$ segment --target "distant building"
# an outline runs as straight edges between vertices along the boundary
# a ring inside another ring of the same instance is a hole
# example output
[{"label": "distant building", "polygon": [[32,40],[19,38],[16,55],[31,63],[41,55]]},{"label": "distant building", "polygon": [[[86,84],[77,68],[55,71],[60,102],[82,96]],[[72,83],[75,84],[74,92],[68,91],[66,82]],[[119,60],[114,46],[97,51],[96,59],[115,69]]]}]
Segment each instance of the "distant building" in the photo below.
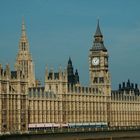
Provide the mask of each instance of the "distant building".
[{"label": "distant building", "polygon": [[71,58],[69,58],[67,68],[68,84],[76,85],[74,84],[79,84],[79,76],[77,68],[74,74],[74,72]]},{"label": "distant building", "polygon": [[131,84],[129,79],[126,84],[124,81],[121,86],[121,84],[119,84],[119,91],[121,91],[125,92],[129,94],[129,92],[134,92],[135,95],[139,95],[140,93],[139,89],[138,88],[138,84],[135,84],[135,86],[132,82]]},{"label": "distant building", "polygon": [[34,66],[31,54],[29,50],[29,43],[26,34],[24,20],[22,26],[22,32],[21,37],[19,43],[19,49],[16,60],[15,66],[15,70],[11,72],[9,64],[8,66],[7,64],[5,70],[0,64],[0,132],[1,134],[9,132],[12,133],[21,132],[25,132],[29,130],[34,130],[38,128],[61,127],[68,127],[73,125],[84,126],[91,126],[96,124],[105,125],[108,127],[133,127],[140,126],[140,92],[136,83],[135,85],[128,80],[128,83],[119,84],[119,90],[111,90],[111,80],[110,76],[108,59],[109,57],[108,52],[104,44],[103,38],[98,21],[97,28],[94,36],[93,45],[89,52],[89,69],[90,85],[86,87],[81,86],[79,78],[78,70],[74,70],[71,58],[69,58],[67,68],[63,70],[60,66],[57,73],[51,67],[50,71],[46,66],[45,75],[45,83],[43,87],[39,81],[35,79]]}]

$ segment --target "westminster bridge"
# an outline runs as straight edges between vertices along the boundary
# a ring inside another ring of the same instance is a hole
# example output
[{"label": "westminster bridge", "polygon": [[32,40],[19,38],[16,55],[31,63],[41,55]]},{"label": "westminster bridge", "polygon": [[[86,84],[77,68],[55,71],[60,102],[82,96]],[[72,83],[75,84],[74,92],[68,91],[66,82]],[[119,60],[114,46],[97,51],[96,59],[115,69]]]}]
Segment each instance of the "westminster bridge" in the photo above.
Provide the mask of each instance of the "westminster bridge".
[{"label": "westminster bridge", "polygon": [[119,130],[109,130],[91,131],[81,131],[77,130],[73,131],[65,132],[61,130],[52,130],[54,131],[50,133],[46,132],[41,132],[37,131],[37,132],[24,133],[10,134],[8,133],[4,135],[1,134],[0,136],[0,140],[140,140],[140,129],[131,129],[123,130],[117,129]]}]

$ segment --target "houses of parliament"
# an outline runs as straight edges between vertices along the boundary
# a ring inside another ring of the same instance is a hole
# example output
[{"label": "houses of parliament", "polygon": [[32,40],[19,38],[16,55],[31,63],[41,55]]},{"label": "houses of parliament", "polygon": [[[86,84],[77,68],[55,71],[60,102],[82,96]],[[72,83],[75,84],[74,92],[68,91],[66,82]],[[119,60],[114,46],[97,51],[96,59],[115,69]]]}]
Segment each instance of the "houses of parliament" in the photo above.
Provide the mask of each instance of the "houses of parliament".
[{"label": "houses of parliament", "polygon": [[11,70],[9,65],[4,66],[0,65],[0,133],[3,134],[8,132],[12,133],[19,132],[27,132],[38,127],[42,128],[43,127],[47,128],[52,127],[63,127],[75,125],[91,126],[97,124],[102,124],[107,125],[107,127],[140,127],[140,92],[137,84],[132,84],[129,80],[125,83],[119,84],[118,90],[111,90],[111,78],[109,70],[109,56],[108,51],[104,44],[103,35],[100,28],[99,21],[98,21],[96,30],[94,36],[92,45],[87,55],[89,60],[89,87],[81,86],[79,78],[78,70],[74,70],[71,58],[69,58],[68,63],[66,69],[59,68],[56,72],[52,69],[46,68],[45,73],[45,77],[44,86],[41,86],[37,81],[35,77],[34,67],[34,63],[30,52],[29,43],[26,32],[25,24],[23,20],[22,24],[21,35],[19,42],[18,54],[16,55],[15,69]]}]

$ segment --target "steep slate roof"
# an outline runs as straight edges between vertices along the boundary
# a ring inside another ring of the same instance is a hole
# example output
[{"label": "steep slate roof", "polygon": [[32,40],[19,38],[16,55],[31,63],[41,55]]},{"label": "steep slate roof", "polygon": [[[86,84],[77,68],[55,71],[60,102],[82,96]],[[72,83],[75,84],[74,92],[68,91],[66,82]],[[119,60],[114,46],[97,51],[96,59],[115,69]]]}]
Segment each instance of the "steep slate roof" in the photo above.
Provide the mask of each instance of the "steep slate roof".
[{"label": "steep slate roof", "polygon": [[[104,45],[103,40],[103,36],[101,32],[99,24],[99,19],[98,21],[96,31],[94,37],[95,38],[93,44],[93,46],[91,50],[96,51],[100,51],[100,50],[104,51],[108,51],[107,50]],[[100,39],[101,40],[98,39],[99,37]]]},{"label": "steep slate roof", "polygon": [[94,36],[96,37],[99,36],[103,36],[101,32],[99,24],[99,19],[98,21],[96,31]]},{"label": "steep slate roof", "polygon": [[103,43],[94,43],[93,46],[92,50],[94,51],[98,51],[102,50],[103,51],[107,51],[107,50],[104,45]]}]

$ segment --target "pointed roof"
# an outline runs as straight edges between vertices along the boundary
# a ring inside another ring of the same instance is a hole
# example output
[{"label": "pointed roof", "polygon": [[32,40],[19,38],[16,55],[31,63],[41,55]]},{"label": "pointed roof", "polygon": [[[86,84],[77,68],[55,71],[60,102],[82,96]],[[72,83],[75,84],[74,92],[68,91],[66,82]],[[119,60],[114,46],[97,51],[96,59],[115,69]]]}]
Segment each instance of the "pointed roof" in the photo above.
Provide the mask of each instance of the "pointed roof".
[{"label": "pointed roof", "polygon": [[19,51],[23,50],[24,51],[29,51],[29,46],[28,37],[27,37],[25,23],[24,18],[22,18],[22,22],[21,31],[21,35],[19,43]]},{"label": "pointed roof", "polygon": [[98,21],[96,31],[94,37],[93,46],[91,50],[94,51],[102,51],[100,50],[104,51],[108,51],[107,50],[104,45],[103,38],[103,36],[101,32],[99,24],[99,19]]},{"label": "pointed roof", "polygon": [[75,73],[75,75],[78,75],[78,70],[76,68]]},{"label": "pointed roof", "polygon": [[69,57],[68,64],[72,65],[72,62],[71,57]]},{"label": "pointed roof", "polygon": [[96,31],[94,36],[96,37],[99,36],[103,36],[101,32],[99,22],[99,18],[98,21]]},{"label": "pointed roof", "polygon": [[22,37],[25,37],[26,35],[26,31],[24,17],[22,20],[22,31],[21,29],[22,33]]}]

